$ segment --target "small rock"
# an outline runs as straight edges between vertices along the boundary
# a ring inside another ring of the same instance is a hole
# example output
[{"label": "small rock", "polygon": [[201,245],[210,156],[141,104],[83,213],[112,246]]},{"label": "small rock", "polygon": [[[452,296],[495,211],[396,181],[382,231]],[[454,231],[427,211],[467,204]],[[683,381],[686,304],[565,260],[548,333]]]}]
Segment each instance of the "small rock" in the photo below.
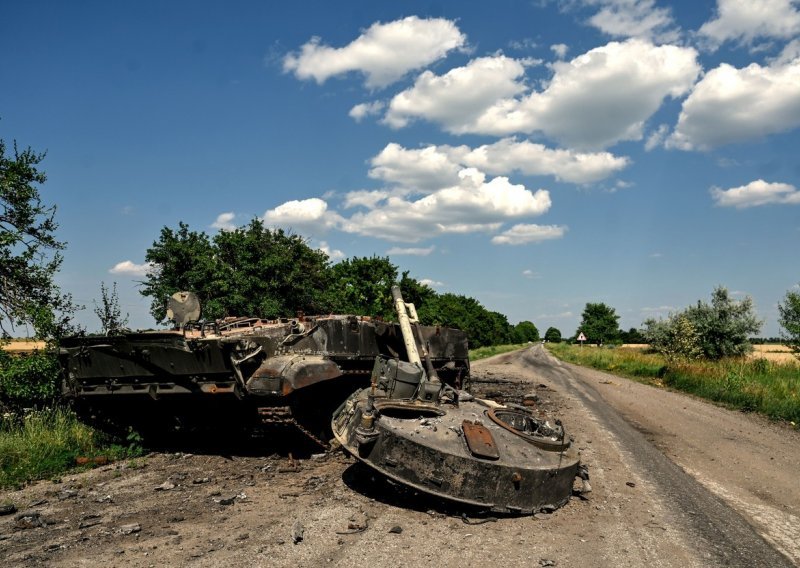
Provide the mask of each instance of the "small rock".
[{"label": "small rock", "polygon": [[61,491],[58,495],[58,500],[64,500],[72,498],[76,498],[78,495],[78,491],[74,489],[68,488]]},{"label": "small rock", "polygon": [[243,541],[249,539],[250,536],[249,533],[243,533],[239,535],[236,538],[237,541]]},{"label": "small rock", "polygon": [[173,516],[169,518],[166,520],[170,523],[175,523],[184,521],[186,519],[182,516]]},{"label": "small rock", "polygon": [[304,537],[304,526],[300,520],[296,520],[294,524],[292,530],[292,539],[294,544],[297,544],[303,541]]},{"label": "small rock", "polygon": [[155,491],[168,491],[173,489],[177,486],[176,485],[170,481],[165,481],[165,482],[155,488]]},{"label": "small rock", "polygon": [[17,510],[16,506],[13,503],[10,503],[6,504],[0,505],[0,516],[12,514],[16,512]]},{"label": "small rock", "polygon": [[41,527],[46,527],[48,523],[45,519],[42,518],[40,512],[28,512],[17,515],[15,519],[15,528],[22,530]]},{"label": "small rock", "polygon": [[119,534],[128,535],[138,533],[141,531],[141,525],[138,523],[131,523],[133,524],[128,524],[120,526],[118,530]]},{"label": "small rock", "polygon": [[627,484],[626,485],[633,488],[634,487],[637,485],[633,482],[629,481],[625,483]]},{"label": "small rock", "polygon": [[196,485],[198,484],[202,484],[210,482],[210,478],[208,477],[204,477],[202,478],[198,478],[193,480],[192,483]]},{"label": "small rock", "polygon": [[403,528],[401,526],[397,525],[395,526],[394,526],[389,529],[389,533],[396,534],[400,534],[403,532]]},{"label": "small rock", "polygon": [[100,503],[113,503],[113,498],[109,495],[104,495],[106,496],[102,496],[95,499],[95,502]]},{"label": "small rock", "polygon": [[540,559],[539,564],[542,567],[549,567],[556,566],[557,564],[555,560],[545,559]]}]

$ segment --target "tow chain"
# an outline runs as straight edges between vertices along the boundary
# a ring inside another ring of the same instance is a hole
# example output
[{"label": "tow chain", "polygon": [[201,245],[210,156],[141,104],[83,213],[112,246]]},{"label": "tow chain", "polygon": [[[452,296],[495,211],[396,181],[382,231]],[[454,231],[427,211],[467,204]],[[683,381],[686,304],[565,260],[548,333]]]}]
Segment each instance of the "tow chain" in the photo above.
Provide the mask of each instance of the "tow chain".
[{"label": "tow chain", "polygon": [[315,443],[327,451],[330,449],[330,445],[315,435],[295,419],[290,406],[283,406],[281,407],[262,407],[258,408],[258,412],[261,417],[262,423],[266,425],[272,425],[291,426],[295,428]]}]

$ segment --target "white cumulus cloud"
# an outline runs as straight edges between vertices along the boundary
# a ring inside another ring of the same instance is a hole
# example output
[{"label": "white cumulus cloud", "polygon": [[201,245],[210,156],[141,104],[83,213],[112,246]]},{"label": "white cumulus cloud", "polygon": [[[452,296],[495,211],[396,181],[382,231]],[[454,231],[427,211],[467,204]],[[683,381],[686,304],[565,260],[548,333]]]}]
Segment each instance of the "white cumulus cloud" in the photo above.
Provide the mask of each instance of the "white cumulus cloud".
[{"label": "white cumulus cloud", "polygon": [[291,200],[273,209],[266,211],[263,217],[264,222],[269,225],[295,230],[309,235],[320,234],[338,225],[341,221],[341,217],[336,213],[328,210],[327,202],[319,198],[310,198],[302,200]]},{"label": "white cumulus cloud", "polygon": [[773,204],[800,204],[800,191],[792,185],[784,183],[770,183],[760,179],[741,186],[725,190],[718,187],[711,187],[711,194],[717,206],[728,207],[745,208]]},{"label": "white cumulus cloud", "polygon": [[424,278],[420,280],[421,285],[422,284],[431,287],[441,287],[445,285],[445,283],[440,281],[430,279],[426,278]]},{"label": "white cumulus cloud", "polygon": [[293,72],[298,79],[312,79],[321,84],[331,77],[351,72],[359,72],[365,75],[365,83],[368,88],[384,87],[398,80],[410,71],[422,68],[446,56],[449,51],[463,47],[466,42],[466,36],[460,32],[454,22],[439,18],[422,19],[415,15],[387,23],[374,23],[357,38],[344,47],[337,48],[324,45],[319,37],[315,37],[301,47],[299,52],[287,54],[282,63],[285,71]]},{"label": "white cumulus cloud", "polygon": [[789,39],[800,33],[800,3],[796,0],[718,0],[716,17],[706,23],[699,29],[698,34],[709,42],[710,46],[714,48],[727,41],[736,41],[750,45],[756,38],[766,38]]},{"label": "white cumulus cloud", "polygon": [[216,219],[211,225],[211,227],[217,229],[227,231],[231,231],[236,229],[237,225],[233,222],[236,216],[234,212],[225,212],[218,215]]},{"label": "white cumulus cloud", "polygon": [[455,68],[440,76],[430,71],[423,72],[416,80],[412,87],[394,96],[390,102],[383,122],[395,128],[405,127],[413,118],[422,118],[442,124],[451,131],[460,132],[464,118],[476,116],[499,99],[516,95],[524,91],[525,87],[521,80],[525,72],[525,66],[522,61],[501,55],[473,59],[465,66]]},{"label": "white cumulus cloud", "polygon": [[519,245],[540,242],[546,240],[562,238],[568,227],[563,226],[528,224],[517,224],[506,231],[493,237],[491,243],[496,244]]},{"label": "white cumulus cloud", "polygon": [[358,104],[351,108],[348,115],[357,122],[359,122],[368,116],[379,115],[383,110],[386,104],[382,101],[373,101],[371,102]]},{"label": "white cumulus cloud", "polygon": [[332,249],[326,241],[320,241],[318,249],[323,252],[332,260],[338,260],[344,258],[345,254],[340,250],[336,249]]},{"label": "white cumulus cloud", "polygon": [[125,260],[114,265],[109,271],[109,273],[113,274],[142,277],[145,276],[153,270],[154,266],[150,263],[137,264],[129,260]]},{"label": "white cumulus cloud", "polygon": [[584,153],[565,149],[550,149],[542,145],[525,140],[519,141],[512,138],[506,138],[492,144],[479,146],[465,155],[462,160],[465,165],[475,167],[491,174],[508,174],[516,171],[526,175],[550,175],[561,181],[583,184],[599,181],[622,170],[630,164],[630,158],[617,156],[607,152]]},{"label": "white cumulus cloud", "polygon": [[393,247],[389,249],[386,253],[388,255],[398,255],[421,256],[428,256],[435,250],[435,246],[431,244],[431,246],[423,248],[416,248],[412,247],[408,248],[398,247]]},{"label": "white cumulus cloud", "polygon": [[551,51],[555,54],[558,59],[563,59],[565,58],[569,48],[566,44],[561,43],[559,44],[555,44],[550,46]]},{"label": "white cumulus cloud", "polygon": [[404,242],[417,242],[423,239],[451,233],[488,232],[498,231],[504,221],[515,218],[537,216],[547,211],[552,204],[547,190],[530,191],[523,186],[510,183],[508,178],[499,176],[487,181],[484,173],[469,167],[459,173],[459,183],[430,193],[418,199],[408,199],[393,195],[370,211],[356,213],[342,223],[341,228],[347,232]]},{"label": "white cumulus cloud", "polygon": [[[492,175],[509,175],[516,172],[526,175],[551,176],[561,181],[582,184],[595,182],[617,173],[630,164],[630,158],[617,156],[607,152],[584,153],[565,149],[550,149],[543,145],[524,140],[520,141],[513,138],[506,138],[493,143],[471,148],[465,145],[454,147],[445,145],[437,146],[433,145],[418,149],[408,149],[393,143],[386,146],[371,162],[370,177],[418,191],[431,191],[457,182],[458,172],[465,167],[473,167]],[[378,198],[358,193],[358,199]]]},{"label": "white cumulus cloud", "polygon": [[753,63],[741,70],[725,63],[707,73],[683,103],[676,128],[666,145],[683,149],[705,149],[729,143],[755,139],[771,134],[789,130],[800,125],[800,57],[789,63],[764,66]]},{"label": "white cumulus cloud", "polygon": [[[570,147],[582,149],[606,147],[620,141],[641,139],[645,121],[658,110],[665,98],[682,96],[690,90],[700,72],[696,51],[692,48],[669,45],[657,46],[644,40],[633,39],[623,42],[613,42],[591,50],[568,61],[551,63],[554,74],[543,90],[529,92],[524,80],[522,64],[503,56],[489,58],[479,66],[474,60],[469,65],[451,70],[441,77],[426,71],[413,87],[395,96],[389,106],[385,120],[395,127],[403,126],[412,118],[422,118],[436,122],[449,132],[459,134],[474,133],[502,136],[515,133],[542,133]],[[491,73],[476,72],[476,65],[482,72],[491,69]]]},{"label": "white cumulus cloud", "polygon": [[662,42],[672,42],[678,40],[680,36],[680,32],[676,26],[669,8],[656,6],[655,0],[583,0],[586,4],[600,7],[599,11],[588,20],[589,24],[609,35],[615,37],[637,37]]}]

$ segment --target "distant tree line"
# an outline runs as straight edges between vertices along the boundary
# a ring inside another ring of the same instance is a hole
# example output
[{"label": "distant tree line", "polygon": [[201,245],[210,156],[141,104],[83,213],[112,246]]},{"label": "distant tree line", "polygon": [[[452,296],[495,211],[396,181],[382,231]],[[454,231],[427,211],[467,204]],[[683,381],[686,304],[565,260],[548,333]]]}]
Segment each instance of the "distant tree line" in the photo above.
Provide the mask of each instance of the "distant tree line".
[{"label": "distant tree line", "polygon": [[399,282],[405,301],[415,303],[422,324],[461,328],[467,332],[472,347],[540,340],[539,331],[531,321],[524,321],[512,326],[505,315],[487,309],[474,298],[452,293],[440,293],[402,271],[386,257],[353,257],[333,264],[325,252],[310,247],[303,237],[267,227],[257,218],[246,226],[210,236],[181,222],[177,229],[163,228],[159,237],[146,252],[146,259],[152,266],[143,283],[141,293],[151,299],[151,314],[159,323],[166,319],[166,299],[177,290],[189,290],[197,293],[203,307],[203,317],[207,319],[246,315],[266,318],[293,317],[299,312],[310,314],[336,313],[366,315],[391,320],[395,317],[391,293],[392,284]]}]

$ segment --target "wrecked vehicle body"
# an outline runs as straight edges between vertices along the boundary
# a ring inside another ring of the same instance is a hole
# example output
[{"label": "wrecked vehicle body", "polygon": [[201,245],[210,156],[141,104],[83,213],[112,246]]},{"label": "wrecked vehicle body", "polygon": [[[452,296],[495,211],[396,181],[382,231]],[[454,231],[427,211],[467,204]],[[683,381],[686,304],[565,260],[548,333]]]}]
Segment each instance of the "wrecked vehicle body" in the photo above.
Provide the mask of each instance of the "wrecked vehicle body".
[{"label": "wrecked vehicle body", "polygon": [[332,419],[332,432],[348,453],[392,481],[441,498],[501,513],[530,514],[563,506],[569,499],[576,476],[588,479],[585,468],[581,468],[579,452],[572,444],[559,420],[552,424],[524,407],[477,399],[464,391],[447,384],[439,375],[423,332],[418,324],[414,306],[403,302],[399,289],[395,286],[393,293],[409,360],[405,361],[380,357],[376,359],[371,376],[371,385],[353,394],[337,409]]},{"label": "wrecked vehicle body", "polygon": [[[200,310],[195,295],[181,292],[172,298],[168,314],[176,323],[176,329],[105,336],[73,336],[61,340],[59,358],[61,366],[63,394],[73,401],[79,413],[98,422],[131,428],[155,438],[172,431],[220,431],[234,429],[258,431],[264,426],[296,428],[323,447],[331,413],[350,393],[368,384],[376,357],[407,357],[398,324],[349,315],[306,316],[270,321],[253,318],[229,318],[212,322],[198,321]],[[467,337],[462,331],[438,327],[423,327],[421,332],[431,347],[432,358],[445,380],[456,386],[465,386],[469,377]]]}]

